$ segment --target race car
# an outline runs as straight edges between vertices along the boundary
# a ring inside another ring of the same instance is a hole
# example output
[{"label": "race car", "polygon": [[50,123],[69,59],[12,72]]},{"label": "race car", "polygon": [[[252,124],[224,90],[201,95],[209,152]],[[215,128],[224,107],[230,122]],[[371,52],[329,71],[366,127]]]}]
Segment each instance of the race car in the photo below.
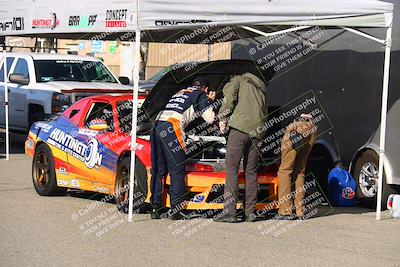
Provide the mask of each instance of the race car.
[{"label": "race car", "polygon": [[[48,121],[33,123],[25,144],[26,153],[33,158],[32,171],[33,184],[38,194],[44,196],[63,193],[69,188],[97,192],[114,196],[119,209],[124,212],[128,211],[129,177],[131,150],[131,131],[132,95],[99,95],[85,98],[75,103],[59,116]],[[138,122],[135,157],[136,157],[135,173],[134,208],[147,209],[150,197],[151,161],[151,148],[149,132],[156,115],[165,105],[171,96],[181,89],[187,87],[196,75],[206,76],[210,83],[210,87],[221,89],[232,75],[251,70],[255,72],[259,71],[252,61],[230,60],[204,63],[191,70],[179,69],[167,73],[155,86],[138,111]],[[188,154],[188,159],[185,163],[187,174],[186,184],[187,188],[186,198],[188,202],[185,208],[189,210],[223,209],[223,191],[225,180],[225,137],[211,134],[204,135],[204,130],[196,133],[192,124],[187,143],[196,144],[195,149]],[[257,208],[276,209],[277,190],[276,159],[272,159],[268,162],[260,165],[258,176],[259,191]],[[168,193],[170,182],[169,176],[165,178],[164,195],[165,206],[170,207]],[[242,192],[245,184],[244,173],[239,172],[240,192]],[[260,72],[264,79],[270,79],[273,73],[269,72],[264,73]],[[222,99],[222,91],[218,89],[218,99]],[[202,123],[198,121],[194,121],[195,126]],[[243,206],[238,202],[238,209]]]}]

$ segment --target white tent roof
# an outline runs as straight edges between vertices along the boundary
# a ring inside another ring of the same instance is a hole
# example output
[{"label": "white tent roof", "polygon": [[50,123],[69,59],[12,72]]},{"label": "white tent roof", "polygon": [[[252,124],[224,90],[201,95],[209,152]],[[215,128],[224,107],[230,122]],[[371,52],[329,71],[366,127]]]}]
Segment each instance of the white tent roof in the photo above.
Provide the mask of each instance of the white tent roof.
[{"label": "white tent roof", "polygon": [[[282,0],[278,1],[258,0],[205,0],[197,1],[177,0],[142,0],[138,3],[133,0],[34,0],[0,0],[0,35],[13,35],[50,36],[67,38],[75,36],[81,39],[89,38],[95,33],[108,33],[106,37],[116,33],[121,33],[134,31],[138,25],[140,30],[173,30],[177,28],[185,29],[207,25],[219,26],[228,25],[309,25],[332,26],[371,27],[388,27],[392,22],[392,16],[393,4],[375,0]],[[155,41],[165,39],[165,31],[163,36],[155,34],[150,39]],[[73,25],[78,17],[81,23],[77,25]]]},{"label": "white tent roof", "polygon": [[186,0],[162,1],[151,0],[149,1],[141,1],[140,10],[140,25],[142,29],[161,29],[162,27],[154,24],[156,20],[165,21],[178,21],[187,22],[193,20],[216,20],[223,24],[252,25],[304,25],[337,26],[378,27],[383,27],[387,26],[392,22],[391,13],[393,9],[393,4],[374,0],[337,0],[333,1],[325,0],[282,0],[278,1],[258,0],[228,0],[222,1],[208,0],[194,1],[188,5]]}]

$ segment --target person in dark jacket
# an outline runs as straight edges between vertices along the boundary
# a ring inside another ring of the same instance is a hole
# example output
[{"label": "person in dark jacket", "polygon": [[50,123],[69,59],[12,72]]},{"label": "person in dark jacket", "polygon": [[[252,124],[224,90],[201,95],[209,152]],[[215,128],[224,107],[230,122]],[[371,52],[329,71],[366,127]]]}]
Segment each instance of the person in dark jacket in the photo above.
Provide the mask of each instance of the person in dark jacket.
[{"label": "person in dark jacket", "polygon": [[221,132],[229,132],[226,150],[226,179],[224,193],[224,210],[222,214],[214,219],[219,222],[237,222],[236,212],[236,208],[238,188],[238,173],[242,157],[246,181],[245,202],[245,209],[246,221],[255,221],[255,215],[254,211],[257,198],[257,169],[260,157],[259,151],[256,145],[258,141],[262,139],[264,133],[257,131],[257,127],[265,122],[267,115],[267,96],[266,85],[263,80],[251,73],[243,73],[245,74],[235,76],[223,87],[224,101],[220,109],[218,116],[220,120],[219,124]]},{"label": "person in dark jacket", "polygon": [[183,197],[185,190],[185,164],[186,157],[185,148],[185,135],[184,130],[187,125],[196,118],[201,116],[206,122],[210,124],[214,121],[215,115],[211,102],[216,98],[216,91],[209,91],[208,82],[204,77],[198,77],[193,82],[193,86],[184,89],[173,95],[163,110],[158,115],[151,133],[151,156],[152,166],[151,189],[151,203],[153,207],[151,215],[151,219],[161,219],[160,209],[162,211],[162,180],[169,172],[171,183],[169,192],[171,199],[171,208],[168,217],[174,220],[183,218],[182,209]]}]

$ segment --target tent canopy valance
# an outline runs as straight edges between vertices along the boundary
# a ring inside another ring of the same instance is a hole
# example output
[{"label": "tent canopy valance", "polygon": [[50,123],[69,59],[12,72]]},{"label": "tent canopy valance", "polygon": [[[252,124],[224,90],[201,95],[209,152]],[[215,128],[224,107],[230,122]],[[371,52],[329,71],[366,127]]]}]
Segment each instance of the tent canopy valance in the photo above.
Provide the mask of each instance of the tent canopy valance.
[{"label": "tent canopy valance", "polygon": [[[217,1],[213,0],[194,1],[180,0],[142,0],[138,2],[131,0],[99,0],[94,2],[87,0],[61,0],[57,1],[49,0],[0,0],[0,35],[10,35],[77,39],[128,40],[133,39],[134,31],[138,29],[142,31],[142,41],[173,42],[197,43],[217,33],[222,34],[226,27],[230,25],[243,25],[255,27],[264,32],[272,32],[289,27],[304,26],[343,26],[360,28],[365,27],[388,27],[392,22],[393,4],[374,0],[355,0],[351,1],[343,0],[332,1],[324,0],[252,0],[248,1],[230,0]],[[226,36],[226,41],[257,35],[241,28],[235,27],[235,36]],[[209,43],[216,42],[217,38],[210,38]]]}]

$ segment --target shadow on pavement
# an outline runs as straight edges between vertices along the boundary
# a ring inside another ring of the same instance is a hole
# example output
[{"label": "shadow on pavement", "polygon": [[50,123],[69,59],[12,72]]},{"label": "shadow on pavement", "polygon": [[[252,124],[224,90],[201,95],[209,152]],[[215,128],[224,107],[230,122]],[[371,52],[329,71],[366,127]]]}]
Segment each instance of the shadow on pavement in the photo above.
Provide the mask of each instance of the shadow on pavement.
[{"label": "shadow on pavement", "polygon": [[[27,134],[14,133],[10,133],[9,135],[10,139],[10,154],[23,154],[24,152],[24,145],[27,135]],[[5,131],[4,129],[0,129],[0,159],[5,158],[6,150],[6,138]]]},{"label": "shadow on pavement", "polygon": [[[312,220],[314,218],[330,216],[340,214],[361,214],[374,211],[373,209],[369,209],[357,206],[355,207],[332,207],[326,204],[316,206],[318,211],[316,215],[308,219]],[[66,196],[91,200],[96,201],[104,201],[110,204],[114,204],[114,199],[103,194],[99,193],[89,192],[78,190],[69,190]],[[15,133],[10,133],[10,154],[24,154],[24,144],[27,134]],[[0,129],[0,159],[5,158],[5,133],[4,129]],[[260,221],[267,220],[273,218],[276,214],[276,210],[268,212],[265,216],[260,216],[256,221]],[[202,214],[202,212],[198,212],[199,214],[192,217],[195,218]]]}]

